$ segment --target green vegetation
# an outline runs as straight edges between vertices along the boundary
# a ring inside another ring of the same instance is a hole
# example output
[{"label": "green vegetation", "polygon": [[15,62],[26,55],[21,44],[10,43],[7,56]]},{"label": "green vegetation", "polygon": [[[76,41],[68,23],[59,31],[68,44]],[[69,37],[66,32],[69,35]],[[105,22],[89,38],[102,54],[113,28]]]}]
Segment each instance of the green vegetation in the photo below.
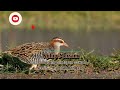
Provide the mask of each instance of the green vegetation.
[{"label": "green vegetation", "polygon": [[87,52],[83,50],[82,52],[81,59],[82,60],[84,60],[88,62],[93,65],[95,71],[106,70],[116,70],[120,68],[120,52],[115,50],[116,51],[109,56],[97,55],[93,53],[87,53]]},{"label": "green vegetation", "polygon": [[6,55],[3,55],[2,59],[1,57],[0,60],[0,64],[3,65],[5,65],[1,68],[0,72],[3,73],[15,73],[26,72],[28,68],[29,65],[22,62],[17,58]]},{"label": "green vegetation", "polygon": [[120,28],[120,12],[116,11],[38,11],[20,11],[18,12],[22,14],[23,20],[21,24],[17,26],[12,26],[9,22],[8,18],[9,18],[10,13],[12,13],[12,11],[1,11],[0,14],[0,26],[1,24],[0,30],[9,30],[14,28],[19,29],[27,29],[31,30],[31,25],[34,24],[38,30],[40,29],[47,30],[45,29],[56,30],[73,30],[71,31],[80,30],[84,30],[88,31],[95,30],[104,30],[102,31],[111,30],[119,30]]},{"label": "green vegetation", "polygon": [[[80,53],[80,59],[66,59],[68,60],[64,59],[67,61],[69,60],[70,61],[84,61],[88,63],[84,64],[86,63],[82,64],[70,64],[64,65],[66,64],[61,64],[62,67],[63,66],[68,66],[66,67],[71,66],[69,67],[78,65],[78,68],[80,65],[80,68],[83,64],[86,67],[92,66],[92,68],[94,72],[98,72],[103,70],[112,71],[120,69],[120,51],[116,51],[116,49],[114,53],[111,54],[113,55],[107,56],[98,55],[94,54],[94,52],[93,51],[89,52],[88,52],[84,50],[80,50],[79,55]],[[22,62],[17,58],[6,55],[3,55],[0,59],[0,64],[4,65],[4,66],[0,71],[2,73],[24,73],[28,72],[30,65],[26,64]],[[56,67],[60,66],[60,65],[51,65]],[[43,66],[45,65],[44,63]],[[58,61],[60,61],[59,59]]]}]

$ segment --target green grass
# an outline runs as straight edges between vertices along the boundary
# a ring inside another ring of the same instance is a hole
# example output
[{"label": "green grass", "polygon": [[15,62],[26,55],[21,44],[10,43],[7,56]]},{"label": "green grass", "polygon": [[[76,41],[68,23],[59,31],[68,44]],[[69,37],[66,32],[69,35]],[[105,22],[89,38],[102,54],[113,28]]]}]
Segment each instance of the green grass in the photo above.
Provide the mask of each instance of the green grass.
[{"label": "green grass", "polygon": [[93,53],[88,54],[87,52],[83,50],[83,54],[81,56],[81,60],[83,60],[87,61],[93,65],[94,69],[95,70],[99,71],[100,70],[115,70],[120,68],[120,55],[119,57],[120,54],[118,54],[118,51],[113,52],[113,54],[109,56],[97,55]]},{"label": "green grass", "polygon": [[4,65],[4,66],[0,71],[2,73],[8,73],[6,72],[11,73],[18,73],[23,72],[28,70],[28,67],[29,65],[22,62],[17,58],[16,57],[12,57],[8,55],[4,54],[0,59],[0,64]]},{"label": "green grass", "polygon": [[[95,54],[94,51],[88,52],[84,50],[81,49],[79,53],[80,55],[80,59],[69,59],[65,60],[67,59],[61,60],[52,60],[55,61],[66,61],[64,60],[69,61],[83,61],[87,62],[87,64],[83,64],[84,66],[88,66],[92,65],[93,68],[95,72],[98,72],[102,70],[112,71],[117,70],[120,68],[120,51],[115,50],[110,56],[106,56],[100,55]],[[3,55],[0,59],[0,64],[4,65],[4,66],[0,71],[0,73],[24,73],[28,72],[30,65],[26,64],[22,62],[17,58],[6,55]],[[76,64],[72,64],[64,65],[66,64],[62,64],[60,65],[52,65],[53,67],[56,66],[54,67],[62,66],[66,66],[68,67],[73,66]],[[42,66],[46,66],[48,65],[42,64]]]},{"label": "green grass", "polygon": [[104,30],[102,31],[111,30],[119,30],[120,28],[120,12],[118,11],[38,11],[20,11],[18,12],[22,14],[23,20],[21,24],[17,26],[14,26],[9,23],[8,18],[11,12],[12,11],[1,11],[0,14],[0,26],[1,24],[0,30],[4,30],[16,29],[30,29],[31,31],[31,25],[34,24],[38,30],[42,28],[44,30],[48,29],[53,30],[69,30],[73,31],[82,30],[90,31],[97,30]]}]

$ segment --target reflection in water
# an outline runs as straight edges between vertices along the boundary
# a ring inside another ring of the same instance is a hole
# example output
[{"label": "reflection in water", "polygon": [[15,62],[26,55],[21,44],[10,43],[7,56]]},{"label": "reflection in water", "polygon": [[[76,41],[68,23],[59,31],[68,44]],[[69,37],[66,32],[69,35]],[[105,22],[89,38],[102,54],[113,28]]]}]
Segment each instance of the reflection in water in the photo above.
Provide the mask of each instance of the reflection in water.
[{"label": "reflection in water", "polygon": [[[113,53],[113,48],[118,49],[120,49],[120,31],[111,31],[107,32],[109,31],[95,32],[96,31],[92,32],[76,31],[75,32],[62,30],[14,30],[10,31],[6,30],[3,30],[2,33],[2,49],[3,51],[8,49],[10,47],[16,47],[14,46],[29,42],[36,42],[49,41],[54,37],[58,36],[61,37],[69,44],[70,48],[69,48],[66,50],[70,49],[77,50],[80,48],[87,50],[89,50],[89,51],[94,49],[97,52],[95,53],[110,54],[112,51]],[[62,47],[62,49],[66,49],[67,48]]]}]

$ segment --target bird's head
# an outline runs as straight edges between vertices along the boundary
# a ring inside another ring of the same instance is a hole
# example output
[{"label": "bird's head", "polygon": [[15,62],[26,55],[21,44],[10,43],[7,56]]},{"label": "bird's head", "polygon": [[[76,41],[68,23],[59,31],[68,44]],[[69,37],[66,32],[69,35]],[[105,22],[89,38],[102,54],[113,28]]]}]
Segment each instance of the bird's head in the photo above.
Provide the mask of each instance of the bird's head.
[{"label": "bird's head", "polygon": [[50,43],[52,45],[50,46],[57,47],[63,46],[68,47],[68,45],[64,40],[59,37],[56,37],[52,39]]}]

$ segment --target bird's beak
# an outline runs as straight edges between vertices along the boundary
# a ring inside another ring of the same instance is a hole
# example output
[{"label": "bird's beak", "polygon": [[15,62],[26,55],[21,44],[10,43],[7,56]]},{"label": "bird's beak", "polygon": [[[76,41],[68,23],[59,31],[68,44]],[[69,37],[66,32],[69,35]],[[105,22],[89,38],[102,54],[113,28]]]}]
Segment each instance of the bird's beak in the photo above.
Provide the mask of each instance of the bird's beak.
[{"label": "bird's beak", "polygon": [[69,47],[67,43],[64,42],[63,46],[68,47]]}]

